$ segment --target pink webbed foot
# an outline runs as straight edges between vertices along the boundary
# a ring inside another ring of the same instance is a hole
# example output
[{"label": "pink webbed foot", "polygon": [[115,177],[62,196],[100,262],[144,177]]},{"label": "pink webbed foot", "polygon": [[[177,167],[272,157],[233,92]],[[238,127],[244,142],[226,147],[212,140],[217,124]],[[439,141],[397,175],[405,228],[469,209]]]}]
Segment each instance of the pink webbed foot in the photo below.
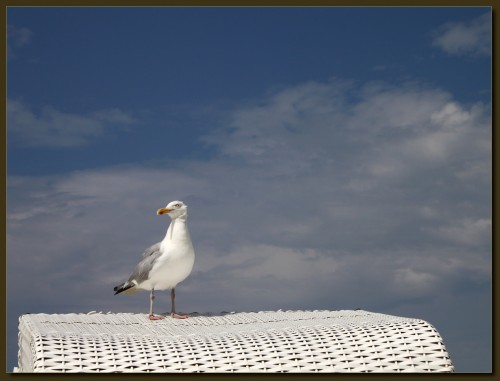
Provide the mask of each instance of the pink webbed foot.
[{"label": "pink webbed foot", "polygon": [[180,315],[176,313],[171,313],[171,317],[173,318],[180,319],[186,319],[190,317],[189,315]]},{"label": "pink webbed foot", "polygon": [[150,318],[148,319],[153,321],[160,320],[164,319],[164,316],[157,315],[151,314],[147,316]]}]

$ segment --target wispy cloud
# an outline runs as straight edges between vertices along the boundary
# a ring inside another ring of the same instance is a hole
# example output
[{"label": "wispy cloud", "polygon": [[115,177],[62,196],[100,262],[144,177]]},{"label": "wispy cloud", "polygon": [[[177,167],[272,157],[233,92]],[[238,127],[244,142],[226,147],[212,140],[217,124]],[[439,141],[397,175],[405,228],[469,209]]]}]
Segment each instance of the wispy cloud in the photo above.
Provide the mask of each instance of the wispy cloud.
[{"label": "wispy cloud", "polygon": [[14,54],[15,49],[28,45],[31,41],[33,36],[33,32],[29,29],[25,27],[19,27],[8,24],[7,27],[7,55],[9,59],[15,58],[15,52]]},{"label": "wispy cloud", "polygon": [[[227,123],[202,138],[217,149],[218,155],[207,161],[182,161],[153,167],[140,165],[96,169],[49,177],[9,177],[8,222],[9,272],[23,277],[9,277],[9,289],[24,306],[49,305],[59,311],[109,310],[142,312],[147,310],[147,295],[127,298],[112,297],[112,287],[128,275],[144,248],[162,239],[169,221],[156,216],[155,209],[174,199],[182,199],[189,205],[191,230],[197,254],[194,272],[178,289],[179,308],[184,311],[252,310],[286,308],[363,308],[389,312],[405,311],[419,317],[445,306],[468,303],[453,290],[461,283],[489,284],[491,277],[491,122],[487,105],[464,105],[442,90],[411,84],[400,86],[332,80],[324,83],[310,82],[280,90],[250,104],[228,111]],[[167,311],[167,295],[157,305]],[[408,302],[413,300],[413,309],[409,311]]]},{"label": "wispy cloud", "polygon": [[39,113],[35,112],[21,100],[7,100],[7,124],[9,140],[15,144],[38,147],[52,147],[69,148],[84,145],[108,133],[117,128],[122,128],[133,123],[134,118],[117,108],[96,111],[85,115],[81,115],[63,112],[51,107],[43,107]]},{"label": "wispy cloud", "polygon": [[[218,274],[224,266],[233,266],[224,276],[224,285],[232,278],[237,283],[244,271],[253,287],[257,285],[259,274],[277,282],[287,280],[290,276],[315,277],[325,269],[332,277],[341,267],[355,274],[359,258],[372,261],[376,249],[379,275],[372,281],[401,284],[403,275],[412,280],[438,278],[447,265],[443,258],[442,266],[432,260],[438,252],[447,258],[463,254],[446,251],[450,244],[462,244],[466,254],[471,246],[488,245],[490,213],[489,199],[491,144],[490,120],[485,107],[460,105],[443,91],[410,85],[401,87],[364,85],[360,86],[334,80],[327,83],[308,83],[278,92],[259,102],[232,111],[229,124],[204,139],[217,147],[220,155],[208,162],[178,162],[176,168],[121,167],[87,171],[51,178],[10,178],[9,221],[10,247],[29,257],[33,252],[24,246],[45,243],[36,255],[52,266],[57,255],[87,263],[95,261],[107,268],[113,280],[124,275],[144,246],[161,239],[164,222],[159,225],[153,210],[172,199],[184,199],[192,208],[194,236],[200,251],[197,269],[204,274]],[[43,126],[58,118],[76,123],[76,133],[65,137],[69,143],[85,141],[100,133],[105,120],[129,121],[121,112],[102,112],[82,119],[48,111],[39,119],[22,109],[37,124]],[[400,250],[401,245],[419,250],[418,260]],[[477,261],[489,262],[487,249]],[[110,287],[106,279],[93,279],[102,286]],[[289,269],[283,272],[285,258],[290,258]],[[478,271],[475,262],[469,271]]]},{"label": "wispy cloud", "polygon": [[33,32],[29,29],[25,27],[17,27],[12,25],[8,25],[7,31],[7,35],[8,39],[14,46],[18,47],[26,45],[30,42],[33,35]]},{"label": "wispy cloud", "polygon": [[492,24],[491,13],[489,12],[466,22],[452,22],[441,25],[434,33],[433,45],[440,48],[451,55],[461,55],[484,56],[491,55],[491,44]]},{"label": "wispy cloud", "polygon": [[450,222],[450,225],[441,227],[435,232],[439,235],[458,245],[475,245],[489,243],[489,238],[491,238],[492,230],[492,224],[491,219],[487,218],[482,219],[465,219],[463,220]]}]

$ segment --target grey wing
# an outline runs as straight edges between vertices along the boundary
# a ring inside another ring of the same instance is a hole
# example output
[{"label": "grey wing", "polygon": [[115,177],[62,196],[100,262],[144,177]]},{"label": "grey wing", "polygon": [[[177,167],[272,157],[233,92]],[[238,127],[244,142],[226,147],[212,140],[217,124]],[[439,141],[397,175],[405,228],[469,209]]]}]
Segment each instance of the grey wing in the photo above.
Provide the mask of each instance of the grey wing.
[{"label": "grey wing", "polygon": [[148,248],[143,252],[142,257],[145,258],[149,256],[153,255],[160,250],[161,242],[159,242],[153,245]]},{"label": "grey wing", "polygon": [[148,279],[151,270],[154,264],[162,253],[158,250],[153,251],[143,258],[136,266],[134,270],[130,276],[127,282],[135,281],[139,286],[143,282]]}]

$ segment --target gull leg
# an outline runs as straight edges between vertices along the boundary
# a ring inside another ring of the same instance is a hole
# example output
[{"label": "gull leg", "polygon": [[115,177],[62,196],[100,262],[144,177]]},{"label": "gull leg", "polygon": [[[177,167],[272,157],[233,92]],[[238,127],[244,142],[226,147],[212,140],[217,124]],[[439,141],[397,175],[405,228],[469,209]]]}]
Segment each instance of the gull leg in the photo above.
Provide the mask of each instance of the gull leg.
[{"label": "gull leg", "polygon": [[148,316],[150,320],[160,320],[164,318],[163,316],[157,316],[153,314],[153,304],[155,297],[154,292],[154,288],[151,289],[150,298],[150,305],[149,316]]},{"label": "gull leg", "polygon": [[171,308],[172,306],[171,312],[171,316],[174,318],[181,319],[185,319],[189,317],[189,315],[180,315],[175,312],[175,288],[172,288],[171,291]]}]

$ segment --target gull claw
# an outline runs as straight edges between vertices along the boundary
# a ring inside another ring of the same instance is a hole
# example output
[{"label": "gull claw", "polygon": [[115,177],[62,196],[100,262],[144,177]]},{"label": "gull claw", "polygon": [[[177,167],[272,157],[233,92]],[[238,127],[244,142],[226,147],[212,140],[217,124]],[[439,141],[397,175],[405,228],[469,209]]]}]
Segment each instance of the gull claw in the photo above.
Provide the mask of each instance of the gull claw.
[{"label": "gull claw", "polygon": [[173,318],[180,319],[185,319],[191,317],[188,315],[180,315],[176,313],[171,313],[171,317]]},{"label": "gull claw", "polygon": [[161,320],[164,319],[164,316],[156,315],[152,314],[147,316],[150,318],[148,319],[153,321],[157,320]]}]

